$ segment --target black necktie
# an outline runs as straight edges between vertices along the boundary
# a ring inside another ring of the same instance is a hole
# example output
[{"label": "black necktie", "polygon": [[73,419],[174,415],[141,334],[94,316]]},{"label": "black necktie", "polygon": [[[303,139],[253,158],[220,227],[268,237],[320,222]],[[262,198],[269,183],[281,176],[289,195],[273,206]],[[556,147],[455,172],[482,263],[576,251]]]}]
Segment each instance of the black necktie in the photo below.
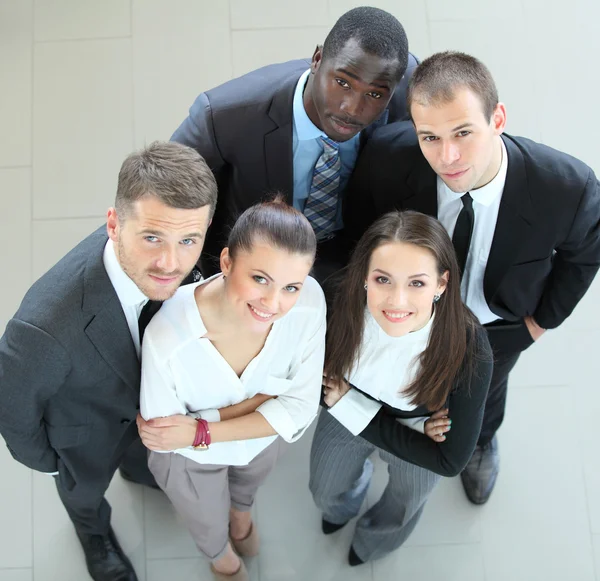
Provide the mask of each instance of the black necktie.
[{"label": "black necktie", "polygon": [[452,241],[456,252],[459,269],[462,277],[466,266],[469,249],[474,225],[474,213],[472,203],[472,198],[468,192],[461,197],[463,207],[458,216],[453,234]]},{"label": "black necktie", "polygon": [[140,344],[141,345],[145,329],[154,315],[159,310],[162,305],[162,301],[156,301],[148,300],[142,309],[138,318],[138,324]]}]

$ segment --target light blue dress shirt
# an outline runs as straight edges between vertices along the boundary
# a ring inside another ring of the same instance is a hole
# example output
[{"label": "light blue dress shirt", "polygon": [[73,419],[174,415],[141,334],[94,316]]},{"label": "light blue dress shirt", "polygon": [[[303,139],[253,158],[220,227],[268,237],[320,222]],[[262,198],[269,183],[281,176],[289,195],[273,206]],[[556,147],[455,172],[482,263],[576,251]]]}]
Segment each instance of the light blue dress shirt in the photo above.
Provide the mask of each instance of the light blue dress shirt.
[{"label": "light blue dress shirt", "polygon": [[[295,89],[293,104],[293,204],[296,209],[303,211],[312,183],[314,167],[323,150],[323,146],[320,137],[327,135],[314,125],[306,113],[303,102],[303,92],[310,70],[309,68],[300,78]],[[358,154],[360,133],[351,139],[339,144],[339,148],[341,163],[340,192],[343,192],[354,167]],[[342,215],[342,196],[338,196],[336,230],[343,228]]]}]

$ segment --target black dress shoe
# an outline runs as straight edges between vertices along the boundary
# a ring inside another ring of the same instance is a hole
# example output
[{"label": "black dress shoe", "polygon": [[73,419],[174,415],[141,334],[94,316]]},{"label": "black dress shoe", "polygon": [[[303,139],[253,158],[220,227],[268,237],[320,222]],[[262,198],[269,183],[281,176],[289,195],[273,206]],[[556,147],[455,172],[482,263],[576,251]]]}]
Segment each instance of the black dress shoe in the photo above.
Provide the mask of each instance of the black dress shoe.
[{"label": "black dress shoe", "polygon": [[160,487],[156,483],[152,475],[148,475],[153,479],[151,480],[148,479],[143,481],[134,478],[121,467],[119,467],[119,472],[122,478],[126,481],[145,486],[155,489],[160,490]]},{"label": "black dress shoe", "polygon": [[117,540],[111,527],[107,535],[100,535],[88,534],[76,532],[82,546],[85,555],[87,567],[90,575],[94,581],[139,581],[130,561],[124,553]]},{"label": "black dress shoe", "polygon": [[349,565],[353,567],[359,565],[364,564],[364,560],[363,562],[358,555],[357,555],[352,546],[351,545],[349,553],[348,558]]},{"label": "black dress shoe", "polygon": [[348,523],[339,524],[335,524],[328,521],[323,518],[322,521],[322,532],[326,535],[328,535],[336,532],[345,526]]},{"label": "black dress shoe", "polygon": [[467,496],[472,503],[479,505],[483,504],[487,502],[492,492],[495,485],[499,470],[499,456],[497,440],[495,435],[490,442],[484,446],[477,446],[465,469],[461,473],[461,479]]}]

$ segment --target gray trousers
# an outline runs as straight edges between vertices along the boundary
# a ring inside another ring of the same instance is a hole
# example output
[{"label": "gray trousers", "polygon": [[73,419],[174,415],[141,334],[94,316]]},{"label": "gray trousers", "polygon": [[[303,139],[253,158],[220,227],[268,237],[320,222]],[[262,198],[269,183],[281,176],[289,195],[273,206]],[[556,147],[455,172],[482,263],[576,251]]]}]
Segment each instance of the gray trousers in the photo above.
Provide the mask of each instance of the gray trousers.
[{"label": "gray trousers", "polygon": [[214,562],[221,558],[225,552],[229,537],[229,511],[231,507],[243,512],[251,510],[257,490],[271,471],[284,448],[284,441],[279,437],[246,466],[237,466],[201,464],[176,453],[162,453],[150,452],[148,462],[149,467],[159,486],[165,493],[187,526],[200,552]]},{"label": "gray trousers", "polygon": [[382,557],[401,546],[412,532],[421,516],[427,499],[441,477],[430,471],[400,459],[376,447],[359,436],[354,436],[326,410],[322,410],[317,424],[310,455],[310,489],[316,504],[322,512],[325,520],[335,524],[343,524],[357,515],[366,495],[373,470],[372,464],[367,458],[378,449],[381,459],[388,464],[389,481],[379,501],[358,520],[352,544],[355,552],[363,562]]}]

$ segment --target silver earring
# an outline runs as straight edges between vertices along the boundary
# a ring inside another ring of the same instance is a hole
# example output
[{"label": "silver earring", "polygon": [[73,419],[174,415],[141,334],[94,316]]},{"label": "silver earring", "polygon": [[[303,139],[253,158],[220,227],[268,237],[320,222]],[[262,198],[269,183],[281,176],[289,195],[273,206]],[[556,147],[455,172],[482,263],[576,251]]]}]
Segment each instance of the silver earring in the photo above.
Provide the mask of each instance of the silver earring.
[{"label": "silver earring", "polygon": [[222,275],[222,277],[225,281],[227,277],[226,276],[226,275]]},{"label": "silver earring", "polygon": [[364,288],[366,291],[368,287],[366,283],[364,284]]},{"label": "silver earring", "polygon": [[433,299],[433,303],[437,303],[440,299],[441,297],[442,296],[438,293],[434,295]]}]

